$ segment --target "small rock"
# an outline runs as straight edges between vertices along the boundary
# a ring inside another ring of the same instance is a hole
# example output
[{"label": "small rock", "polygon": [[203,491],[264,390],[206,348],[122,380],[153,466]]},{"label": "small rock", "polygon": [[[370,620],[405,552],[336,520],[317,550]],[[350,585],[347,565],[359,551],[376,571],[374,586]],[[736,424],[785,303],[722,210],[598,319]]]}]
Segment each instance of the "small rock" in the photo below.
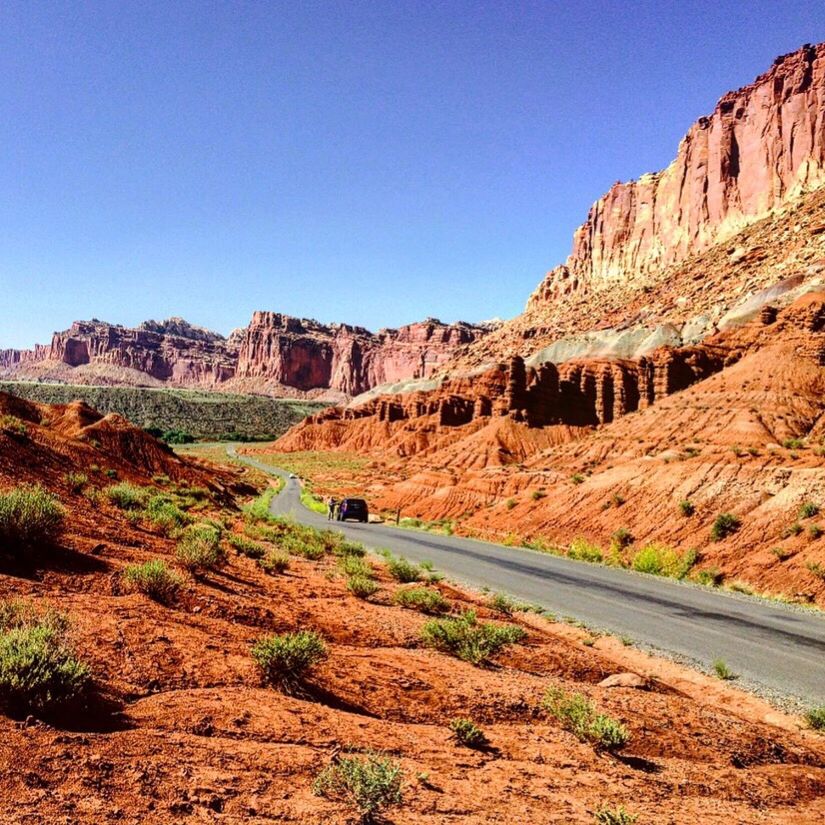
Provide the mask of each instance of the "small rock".
[{"label": "small rock", "polygon": [[98,556],[104,553],[106,549],[106,544],[100,543],[92,547],[90,551],[92,555]]},{"label": "small rock", "polygon": [[630,672],[623,673],[613,674],[607,677],[599,683],[599,687],[623,687],[639,689],[648,689],[648,682],[642,677],[637,674]]}]

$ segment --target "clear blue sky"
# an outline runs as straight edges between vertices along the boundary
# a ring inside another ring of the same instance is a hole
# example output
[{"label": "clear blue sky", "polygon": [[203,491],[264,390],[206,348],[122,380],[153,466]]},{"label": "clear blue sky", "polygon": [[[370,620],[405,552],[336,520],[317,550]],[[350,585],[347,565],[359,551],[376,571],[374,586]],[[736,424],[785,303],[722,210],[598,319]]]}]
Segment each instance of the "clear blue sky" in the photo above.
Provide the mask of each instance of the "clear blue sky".
[{"label": "clear blue sky", "polygon": [[821,2],[674,2],[457,2],[353,2],[58,2],[3,0],[0,17],[0,346],[26,346],[83,317],[129,324],[175,314],[225,333],[247,323],[254,308],[380,327],[433,316],[473,320],[517,314],[545,272],[568,255],[572,230],[611,182],[661,168],[673,158],[679,139],[695,118],[711,111],[718,97],[768,69],[775,56],[825,38],[825,5]]}]

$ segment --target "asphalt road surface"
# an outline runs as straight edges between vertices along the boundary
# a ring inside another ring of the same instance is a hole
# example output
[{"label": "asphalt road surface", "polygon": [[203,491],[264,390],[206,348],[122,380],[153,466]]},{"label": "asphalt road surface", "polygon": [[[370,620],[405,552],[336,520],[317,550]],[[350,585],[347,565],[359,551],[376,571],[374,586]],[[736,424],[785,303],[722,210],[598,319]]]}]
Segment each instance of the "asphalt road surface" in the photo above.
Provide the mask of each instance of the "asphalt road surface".
[{"label": "asphalt road surface", "polygon": [[414,561],[430,560],[436,569],[454,580],[477,588],[486,587],[541,606],[563,617],[572,617],[592,627],[631,637],[636,642],[681,657],[707,668],[717,658],[722,659],[744,684],[774,696],[797,700],[806,705],[825,703],[825,619],[820,613],[753,598],[748,598],[652,576],[580,562],[528,550],[378,524],[328,522],[326,518],[305,508],[300,501],[300,481],[246,455],[237,458],[263,471],[287,478],[283,492],[272,500],[272,512],[318,528],[333,526],[372,549],[387,548]]}]

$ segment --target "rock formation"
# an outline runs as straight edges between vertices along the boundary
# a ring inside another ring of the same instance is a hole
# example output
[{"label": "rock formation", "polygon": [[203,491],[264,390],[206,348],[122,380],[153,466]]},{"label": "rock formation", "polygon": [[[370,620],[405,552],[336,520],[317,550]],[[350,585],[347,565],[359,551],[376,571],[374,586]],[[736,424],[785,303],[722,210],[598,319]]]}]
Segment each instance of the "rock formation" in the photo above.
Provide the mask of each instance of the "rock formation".
[{"label": "rock formation", "polygon": [[344,324],[327,325],[270,312],[255,312],[248,328],[235,331],[227,338],[174,317],[162,322],[148,321],[133,329],[98,321],[76,322],[66,331],[55,333],[49,346],[38,345],[34,350],[0,350],[0,373],[19,378],[34,377],[77,382],[142,383],[213,389],[242,389],[273,394],[335,391],[340,398],[358,394],[383,383],[430,376],[451,358],[457,347],[473,343],[490,328],[462,323],[444,324],[434,319],[377,333]]},{"label": "rock formation", "polygon": [[330,388],[349,396],[357,395],[381,384],[412,378],[428,377],[447,362],[457,347],[471,343],[484,334],[485,328],[462,323],[448,325],[434,319],[395,329],[384,329],[375,334],[363,328],[343,324],[326,326],[311,320],[299,319],[271,312],[256,312],[244,334],[240,349],[237,374],[239,378],[262,378],[302,390]]},{"label": "rock formation", "polygon": [[825,183],[825,44],[803,46],[800,50],[777,59],[771,69],[745,88],[723,95],[711,116],[699,118],[681,141],[676,159],[664,170],[627,183],[617,183],[593,205],[585,223],[575,232],[572,253],[565,264],[551,271],[530,298],[528,306],[550,301],[578,289],[598,290],[654,272],[716,245],[790,200]]}]

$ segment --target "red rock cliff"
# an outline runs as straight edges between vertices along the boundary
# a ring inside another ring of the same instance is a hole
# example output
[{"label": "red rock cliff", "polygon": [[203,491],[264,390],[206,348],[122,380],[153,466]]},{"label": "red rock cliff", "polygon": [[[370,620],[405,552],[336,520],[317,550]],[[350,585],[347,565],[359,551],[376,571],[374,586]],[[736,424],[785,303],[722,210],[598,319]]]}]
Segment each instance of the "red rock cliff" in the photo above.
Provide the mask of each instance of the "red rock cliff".
[{"label": "red rock cliff", "polygon": [[807,45],[795,52],[777,59],[771,69],[748,86],[722,96],[711,116],[699,118],[680,143],[676,159],[664,170],[627,183],[617,183],[593,205],[586,222],[575,232],[572,252],[565,264],[551,271],[529,299],[528,310],[571,292],[602,289],[618,282],[627,283],[700,252],[728,238],[794,198],[825,183],[825,42],[816,46]]},{"label": "red rock cliff", "polygon": [[356,395],[383,383],[430,376],[452,356],[458,346],[472,342],[485,333],[485,328],[462,323],[445,324],[433,319],[395,329],[386,329],[374,334],[363,328],[340,324],[327,326],[311,320],[299,319],[273,312],[256,312],[244,334],[239,353],[237,376],[246,379],[262,378],[305,391],[322,388],[335,390],[348,395]]}]

